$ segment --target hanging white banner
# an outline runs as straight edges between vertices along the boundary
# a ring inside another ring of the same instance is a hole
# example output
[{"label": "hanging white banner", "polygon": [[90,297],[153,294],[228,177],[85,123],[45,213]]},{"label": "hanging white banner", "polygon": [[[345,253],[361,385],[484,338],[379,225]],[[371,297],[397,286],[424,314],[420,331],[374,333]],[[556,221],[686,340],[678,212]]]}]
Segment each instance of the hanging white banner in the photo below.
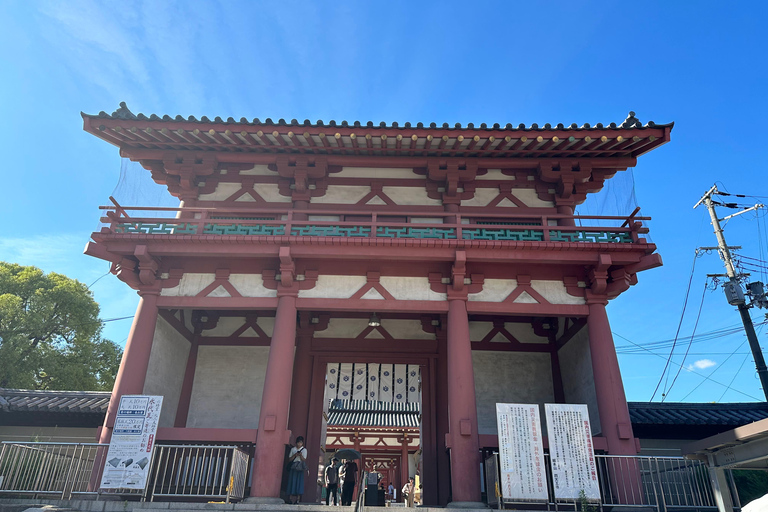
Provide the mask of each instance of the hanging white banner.
[{"label": "hanging white banner", "polygon": [[120,401],[107,454],[100,486],[103,489],[144,489],[146,486],[157,428],[163,400],[163,396],[123,395]]},{"label": "hanging white banner", "polygon": [[393,402],[393,384],[394,364],[381,364],[380,379],[380,383],[379,400],[385,402]]},{"label": "hanging white banner", "polygon": [[339,371],[340,365],[337,363],[327,363],[326,384],[326,398],[330,400],[337,398],[338,391],[339,375]]},{"label": "hanging white banner", "polygon": [[588,499],[597,500],[601,499],[593,447],[591,431],[587,406],[582,404],[545,404],[549,447],[555,496],[558,499],[578,500],[582,490]]},{"label": "hanging white banner", "polygon": [[340,373],[339,388],[337,397],[340,399],[352,399],[352,387],[353,367],[353,363],[342,363],[340,366]]},{"label": "hanging white banner", "polygon": [[361,400],[365,401],[367,398],[367,382],[368,378],[367,371],[367,365],[358,363],[354,365],[353,394],[353,400]]},{"label": "hanging white banner", "polygon": [[380,364],[371,363],[373,364],[368,364],[368,392],[367,399],[371,401],[379,401],[379,389],[380,385],[379,378],[379,374]]},{"label": "hanging white banner", "polygon": [[417,365],[407,365],[407,402],[416,402],[419,400],[420,378],[420,367]]},{"label": "hanging white banner", "polygon": [[400,364],[396,364],[395,367],[394,402],[407,402],[407,388],[406,384],[408,369],[408,365]]},{"label": "hanging white banner", "polygon": [[539,408],[537,404],[497,404],[496,409],[499,444],[499,460],[501,475],[501,490],[503,499],[507,501],[548,501],[548,493]]}]

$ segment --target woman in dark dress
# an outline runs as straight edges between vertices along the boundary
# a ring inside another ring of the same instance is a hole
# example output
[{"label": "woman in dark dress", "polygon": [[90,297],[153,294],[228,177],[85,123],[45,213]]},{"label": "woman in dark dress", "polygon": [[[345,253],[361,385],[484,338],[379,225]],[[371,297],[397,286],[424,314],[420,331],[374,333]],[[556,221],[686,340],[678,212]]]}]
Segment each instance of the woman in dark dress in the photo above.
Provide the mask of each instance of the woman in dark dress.
[{"label": "woman in dark dress", "polygon": [[306,463],[307,455],[307,450],[304,446],[304,438],[300,436],[296,438],[296,446],[291,448],[289,455],[289,460],[288,464],[289,470],[289,475],[287,487],[287,494],[289,494],[290,503],[295,504],[299,502],[304,492],[304,483],[305,473],[309,470]]}]

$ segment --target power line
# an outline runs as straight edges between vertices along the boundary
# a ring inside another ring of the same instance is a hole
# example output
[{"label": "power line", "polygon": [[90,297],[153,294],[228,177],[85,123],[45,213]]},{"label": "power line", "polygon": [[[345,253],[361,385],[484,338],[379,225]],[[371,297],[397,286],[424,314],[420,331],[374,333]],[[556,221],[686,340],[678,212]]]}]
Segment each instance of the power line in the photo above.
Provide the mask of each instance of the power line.
[{"label": "power line", "polygon": [[[710,377],[721,368],[722,368],[727,361],[736,354],[737,351],[747,343],[747,340],[744,340],[731,354],[710,373]],[[701,381],[690,391],[680,400],[683,401],[700,387],[705,381]]]},{"label": "power line", "polygon": [[662,398],[662,403],[665,400],[678,378],[687,358],[700,320],[707,289],[708,287],[708,280],[705,282],[699,308],[693,330],[680,367],[679,367],[670,387],[665,392]]},{"label": "power line", "polygon": [[[692,343],[700,343],[726,337],[743,332],[743,327],[731,327],[707,332],[694,336]],[[646,343],[636,344],[640,349],[645,350],[654,349],[659,350],[668,348],[674,339],[655,341]],[[634,354],[641,353],[640,350],[629,345],[616,345],[617,353],[628,354]],[[757,327],[768,323],[768,321],[763,321],[755,324]]]},{"label": "power line", "polygon": [[[653,401],[658,390],[666,373],[673,356],[678,337],[684,317],[686,309],[691,286],[694,275],[695,267],[698,256],[698,248],[694,254],[691,271],[683,305],[680,319],[673,343],[668,358],[658,382],[653,393],[650,401]],[[666,381],[665,383],[665,389],[666,387]],[[668,380],[668,373],[667,378]]]},{"label": "power line", "polygon": [[[750,352],[747,352],[741,364],[735,373],[729,384],[729,386],[733,383],[743,367],[749,358]],[[724,390],[721,396],[719,397],[718,402],[721,402],[728,390],[726,390],[728,389]]]},{"label": "power line", "polygon": [[[713,379],[707,376],[693,370],[689,370],[690,372],[714,383],[723,386],[736,392],[743,395],[758,401],[761,401],[761,399],[745,393]],[[644,348],[623,336],[616,333],[612,333],[628,342],[638,346],[640,348]],[[666,357],[649,351],[648,352],[660,358],[664,359]],[[679,365],[677,362],[671,362],[674,364]]]}]

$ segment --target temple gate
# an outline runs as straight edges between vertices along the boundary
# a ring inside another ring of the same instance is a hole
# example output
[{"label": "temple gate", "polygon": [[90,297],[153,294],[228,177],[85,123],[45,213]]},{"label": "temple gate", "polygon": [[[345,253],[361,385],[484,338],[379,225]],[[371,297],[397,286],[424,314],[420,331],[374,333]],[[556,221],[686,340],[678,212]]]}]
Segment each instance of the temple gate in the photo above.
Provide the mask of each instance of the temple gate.
[{"label": "temple gate", "polygon": [[[112,272],[141,296],[99,441],[109,442],[120,395],[145,393],[165,396],[157,440],[254,444],[251,496],[278,499],[287,443],[304,434],[312,463],[319,460],[327,431],[322,423],[328,404],[328,365],[366,365],[380,377],[383,366],[412,365],[420,371],[420,473],[426,505],[481,501],[480,450],[496,447],[495,402],[589,403],[596,449],[613,454],[637,454],[605,305],[637,282],[637,273],[662,264],[636,211],[625,217],[578,217],[573,209],[617,173],[635,166],[639,156],[669,141],[672,125],[641,124],[633,113],[620,125],[472,126],[323,123],[144,116],[122,106],[112,114],[83,115],[85,131],[119,147],[121,156],[138,162],[181,203],[178,208],[113,204],[105,208],[104,227],[93,235],[85,253],[112,263]],[[396,392],[377,385],[374,396],[351,389],[351,400],[397,403]],[[314,486],[308,484],[305,502],[316,499]],[[373,457],[372,466],[387,462]]]}]

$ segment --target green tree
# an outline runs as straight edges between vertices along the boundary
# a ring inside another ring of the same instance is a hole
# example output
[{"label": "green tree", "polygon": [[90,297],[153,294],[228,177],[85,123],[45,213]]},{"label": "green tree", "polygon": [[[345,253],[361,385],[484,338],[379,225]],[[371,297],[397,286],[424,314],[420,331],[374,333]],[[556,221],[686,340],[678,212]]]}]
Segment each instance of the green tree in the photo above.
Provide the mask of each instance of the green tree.
[{"label": "green tree", "polygon": [[101,337],[102,323],[99,317],[99,307],[89,289],[80,282],[53,272],[46,274],[35,267],[0,262],[0,387],[70,390],[111,390],[120,362],[122,351],[118,345]]}]

